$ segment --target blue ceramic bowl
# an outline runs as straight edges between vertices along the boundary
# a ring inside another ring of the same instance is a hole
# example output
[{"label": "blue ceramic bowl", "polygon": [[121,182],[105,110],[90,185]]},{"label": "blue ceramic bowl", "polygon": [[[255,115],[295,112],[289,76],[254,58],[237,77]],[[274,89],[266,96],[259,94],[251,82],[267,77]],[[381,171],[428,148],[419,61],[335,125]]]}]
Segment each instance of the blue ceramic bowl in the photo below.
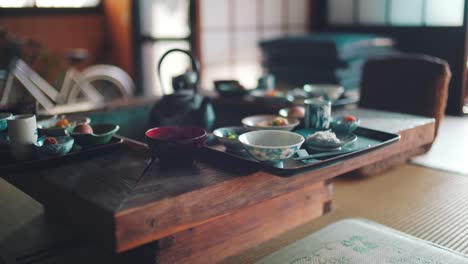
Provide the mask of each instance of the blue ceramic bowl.
[{"label": "blue ceramic bowl", "polygon": [[359,125],[360,121],[358,118],[355,122],[351,121],[344,121],[344,116],[339,116],[337,117],[333,117],[333,119],[330,123],[330,126],[332,130],[333,131],[340,134],[349,134],[355,131]]},{"label": "blue ceramic bowl", "polygon": [[0,113],[0,131],[5,131],[7,128],[7,119],[11,117],[13,115],[10,113]]},{"label": "blue ceramic bowl", "polygon": [[249,92],[236,80],[216,80],[218,81],[214,81],[215,88],[218,93],[222,96],[241,97],[247,94]]},{"label": "blue ceramic bowl", "polygon": [[46,145],[44,143],[46,137],[41,137],[35,144],[36,152],[37,152],[39,156],[55,156],[64,155],[70,152],[74,144],[74,140],[72,137],[68,136],[62,136],[58,137],[54,137],[58,140],[58,144],[54,144]]},{"label": "blue ceramic bowl", "polygon": [[289,158],[297,152],[305,140],[302,136],[296,133],[286,131],[274,130],[259,130],[257,131],[248,132],[239,136],[239,140],[250,155],[257,160],[263,162],[280,162]]},{"label": "blue ceramic bowl", "polygon": [[[221,144],[225,145],[228,150],[237,151],[242,150],[244,149],[241,143],[238,139],[238,135],[239,136],[249,131],[247,128],[239,126],[234,126],[236,127],[227,127],[219,128],[213,131],[213,134]],[[237,135],[237,138],[232,138],[232,135]]]}]

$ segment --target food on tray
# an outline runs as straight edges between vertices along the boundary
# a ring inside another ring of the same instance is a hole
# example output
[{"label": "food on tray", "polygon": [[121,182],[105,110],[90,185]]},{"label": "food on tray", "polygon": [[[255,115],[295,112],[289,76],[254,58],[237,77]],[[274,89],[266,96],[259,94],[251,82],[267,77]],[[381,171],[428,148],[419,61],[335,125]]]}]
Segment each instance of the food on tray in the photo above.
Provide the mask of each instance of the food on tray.
[{"label": "food on tray", "polygon": [[355,122],[357,121],[356,117],[355,117],[351,115],[346,115],[343,119],[344,122]]},{"label": "food on tray", "polygon": [[274,97],[281,96],[281,92],[276,90],[270,90],[266,92],[265,95],[265,96],[270,97]]},{"label": "food on tray", "polygon": [[319,131],[307,137],[307,140],[311,140],[320,143],[338,143],[342,142],[337,138],[335,133],[331,131]]},{"label": "food on tray", "polygon": [[58,142],[56,138],[52,137],[48,137],[44,140],[43,144],[46,145],[54,145],[58,144]]},{"label": "food on tray", "polygon": [[301,106],[294,106],[289,109],[289,110],[288,116],[298,117],[299,118],[303,118],[305,115],[305,108]]},{"label": "food on tray", "polygon": [[91,134],[93,133],[93,130],[91,126],[87,124],[79,124],[73,129],[73,133]]},{"label": "food on tray", "polygon": [[257,126],[263,126],[267,127],[274,126],[282,126],[289,125],[289,120],[283,117],[276,117],[272,120],[268,120],[257,123]]},{"label": "food on tray", "polygon": [[229,132],[226,137],[229,139],[238,139],[239,135],[235,133],[231,132]]},{"label": "food on tray", "polygon": [[289,124],[288,119],[281,117],[276,117],[276,119],[275,117],[271,123],[272,126],[282,126],[287,125]]},{"label": "food on tray", "polygon": [[66,127],[70,126],[70,122],[67,119],[63,118],[65,119],[61,119],[54,124],[51,128],[68,128]]}]

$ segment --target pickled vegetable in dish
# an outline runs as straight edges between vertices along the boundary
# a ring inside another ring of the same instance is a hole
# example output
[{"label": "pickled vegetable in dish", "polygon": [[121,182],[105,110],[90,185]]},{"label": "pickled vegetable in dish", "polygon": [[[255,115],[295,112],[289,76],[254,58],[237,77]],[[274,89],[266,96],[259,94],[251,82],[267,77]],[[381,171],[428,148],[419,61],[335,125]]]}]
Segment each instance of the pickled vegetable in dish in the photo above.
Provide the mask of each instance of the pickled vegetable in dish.
[{"label": "pickled vegetable in dish", "polygon": [[238,139],[239,135],[235,133],[229,132],[226,137],[230,139]]},{"label": "pickled vegetable in dish", "polygon": [[281,96],[282,93],[276,90],[270,90],[266,92],[265,95],[265,96],[270,97],[274,97]]},{"label": "pickled vegetable in dish", "polygon": [[282,117],[276,117],[271,123],[272,126],[281,126],[288,125],[289,123],[287,119]]},{"label": "pickled vegetable in dish", "polygon": [[342,142],[337,138],[335,133],[331,131],[319,131],[307,137],[307,140],[311,140],[315,142],[322,143],[338,143]]},{"label": "pickled vegetable in dish", "polygon": [[289,120],[283,117],[276,117],[272,120],[268,121],[264,121],[257,123],[257,126],[282,126],[289,125]]},{"label": "pickled vegetable in dish", "polygon": [[355,117],[351,115],[346,115],[343,119],[344,122],[355,122],[357,121],[356,117]]},{"label": "pickled vegetable in dish", "polygon": [[68,128],[66,127],[70,126],[70,122],[66,119],[61,119],[55,123],[52,127],[53,128]]},{"label": "pickled vegetable in dish", "polygon": [[46,145],[54,145],[58,144],[58,142],[56,138],[52,137],[48,137],[44,140],[43,144]]}]

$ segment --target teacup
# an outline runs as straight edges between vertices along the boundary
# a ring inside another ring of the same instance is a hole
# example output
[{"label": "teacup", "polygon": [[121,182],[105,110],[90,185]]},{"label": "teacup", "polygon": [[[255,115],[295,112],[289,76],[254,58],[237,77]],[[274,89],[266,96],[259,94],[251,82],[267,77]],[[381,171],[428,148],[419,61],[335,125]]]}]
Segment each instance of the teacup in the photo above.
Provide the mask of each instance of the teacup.
[{"label": "teacup", "polygon": [[20,160],[29,159],[33,157],[35,153],[34,147],[34,143],[36,143],[38,137],[37,132],[36,117],[32,114],[26,114],[22,115],[16,115],[11,117],[7,120],[8,126],[8,133],[10,145],[10,150],[14,157]]},{"label": "teacup", "polygon": [[325,130],[329,129],[331,118],[331,101],[327,100],[313,99],[308,99],[304,101],[305,109],[305,127],[308,128],[318,130]]}]

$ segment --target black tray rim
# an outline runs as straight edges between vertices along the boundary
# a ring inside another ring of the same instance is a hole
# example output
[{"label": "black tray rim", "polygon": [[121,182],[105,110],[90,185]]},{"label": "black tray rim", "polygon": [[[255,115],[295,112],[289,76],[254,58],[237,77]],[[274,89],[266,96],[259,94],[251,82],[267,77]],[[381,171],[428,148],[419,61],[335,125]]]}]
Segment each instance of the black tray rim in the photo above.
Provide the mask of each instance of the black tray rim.
[{"label": "black tray rim", "polygon": [[54,162],[60,161],[61,162],[76,160],[85,156],[92,154],[104,152],[118,147],[124,143],[124,138],[114,135],[109,143],[98,145],[86,147],[78,151],[59,156],[51,156],[37,159],[20,161],[16,161],[12,163],[0,164],[0,170],[2,173],[2,175],[8,172],[26,170],[33,168],[40,168],[49,165]]},{"label": "black tray rim", "polygon": [[324,168],[329,166],[333,166],[341,161],[345,161],[382,148],[400,141],[401,135],[359,126],[356,131],[358,135],[364,133],[374,135],[373,139],[385,137],[389,139],[384,140],[380,143],[371,147],[358,150],[340,155],[334,156],[330,158],[322,160],[316,163],[304,164],[304,166],[289,168],[280,168],[251,159],[248,159],[238,155],[233,152],[220,151],[211,147],[205,142],[202,149],[208,152],[216,154],[221,154],[229,158],[233,158],[239,160],[258,166],[260,170],[265,170],[271,172],[280,177],[288,177],[293,176],[301,172]]}]

